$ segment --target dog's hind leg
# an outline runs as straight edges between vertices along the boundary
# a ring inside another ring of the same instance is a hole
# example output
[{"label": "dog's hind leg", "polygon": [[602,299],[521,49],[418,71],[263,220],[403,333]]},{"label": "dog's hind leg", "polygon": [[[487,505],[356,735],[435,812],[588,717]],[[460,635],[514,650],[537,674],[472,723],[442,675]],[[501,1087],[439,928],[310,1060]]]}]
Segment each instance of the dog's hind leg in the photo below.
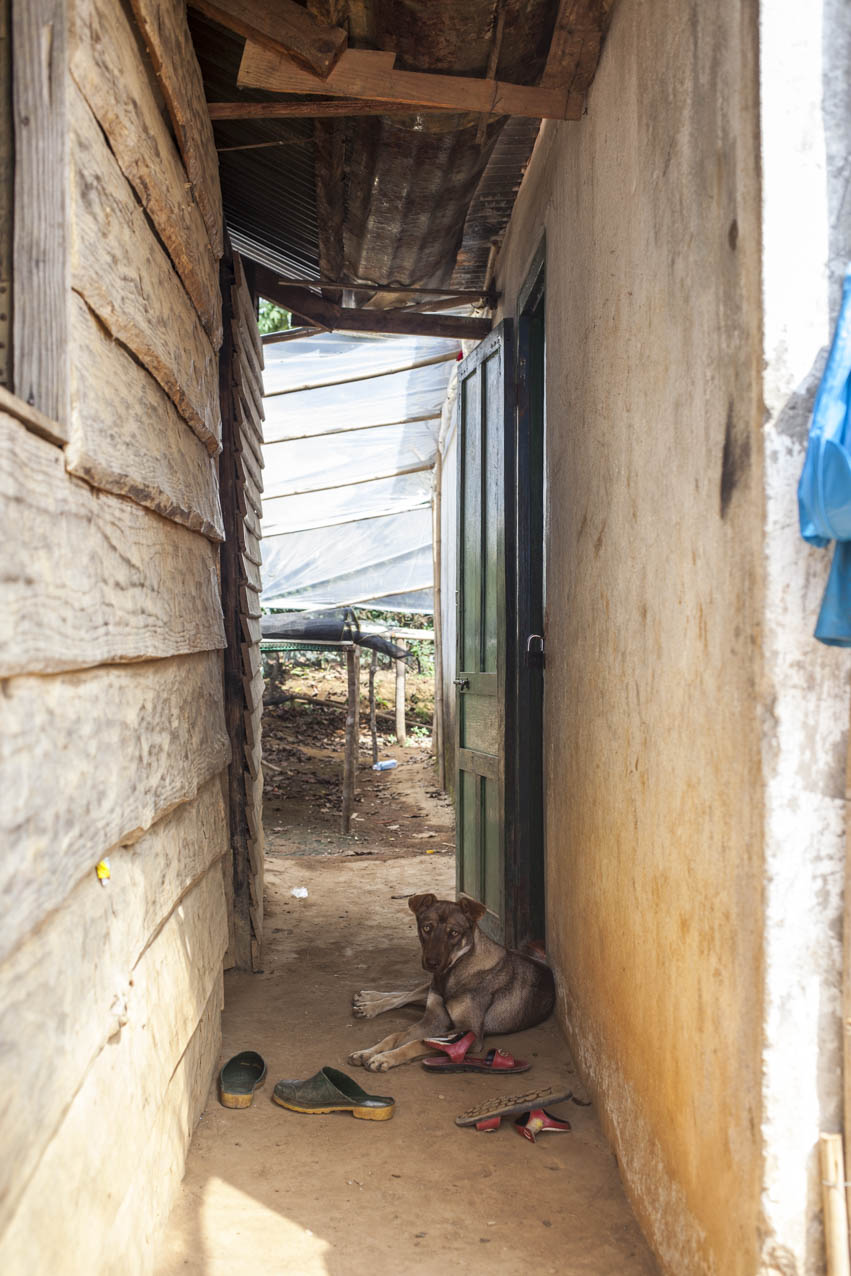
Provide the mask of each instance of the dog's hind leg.
[{"label": "dog's hind leg", "polygon": [[380,1014],[411,1004],[426,1004],[430,984],[430,980],[411,990],[398,992],[384,992],[372,990],[364,990],[353,994],[352,1007],[354,1016],[361,1018],[373,1018]]}]

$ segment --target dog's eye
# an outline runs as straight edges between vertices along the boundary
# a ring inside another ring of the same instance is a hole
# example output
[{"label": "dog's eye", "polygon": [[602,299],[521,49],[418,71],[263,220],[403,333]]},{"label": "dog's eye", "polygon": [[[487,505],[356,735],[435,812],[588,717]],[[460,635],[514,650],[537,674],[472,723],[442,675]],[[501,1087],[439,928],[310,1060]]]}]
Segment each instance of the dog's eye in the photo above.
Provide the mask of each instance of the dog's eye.
[{"label": "dog's eye", "polygon": [[422,926],[423,933],[427,935],[430,934],[433,929],[432,924],[428,923]]},{"label": "dog's eye", "polygon": [[448,932],[449,937],[452,939],[457,938],[460,932],[454,929],[450,929]]}]

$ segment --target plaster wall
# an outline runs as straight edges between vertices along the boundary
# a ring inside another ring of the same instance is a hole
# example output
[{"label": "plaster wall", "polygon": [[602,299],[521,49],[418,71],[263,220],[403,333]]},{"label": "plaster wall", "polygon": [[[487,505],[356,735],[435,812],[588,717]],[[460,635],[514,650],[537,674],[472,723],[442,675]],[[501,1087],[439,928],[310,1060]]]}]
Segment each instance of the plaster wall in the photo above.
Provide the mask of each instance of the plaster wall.
[{"label": "plaster wall", "polygon": [[798,536],[796,486],[802,467],[813,400],[839,306],[842,275],[851,255],[851,9],[839,0],[810,5],[805,23],[792,0],[771,0],[760,12],[761,120],[766,526],[764,545],[765,607],[763,762],[765,781],[765,989],[763,1135],[765,1151],[763,1273],[818,1273],[824,1270],[823,1227],[816,1143],[819,1130],[841,1130],[841,1002],[842,912],[845,852],[845,770],[849,696],[849,652],[825,647],[812,639],[832,551],[809,549]]},{"label": "plaster wall", "polygon": [[752,1276],[759,1261],[763,877],[762,752],[763,484],[761,442],[757,11],[747,0],[662,0],[651,6],[624,0],[617,8],[583,121],[543,126],[497,268],[505,313],[510,314],[542,234],[547,244],[547,646],[545,750],[548,948],[560,985],[559,1013],[615,1148],[634,1207],[666,1273]]}]

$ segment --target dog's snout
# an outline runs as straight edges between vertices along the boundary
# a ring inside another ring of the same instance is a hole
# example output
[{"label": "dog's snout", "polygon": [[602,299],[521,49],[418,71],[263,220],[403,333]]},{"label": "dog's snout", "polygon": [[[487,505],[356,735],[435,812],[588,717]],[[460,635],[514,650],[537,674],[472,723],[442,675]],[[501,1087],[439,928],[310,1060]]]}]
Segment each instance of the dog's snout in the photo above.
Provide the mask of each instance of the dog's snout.
[{"label": "dog's snout", "polygon": [[439,959],[431,957],[427,957],[423,959],[425,968],[432,972],[437,970],[440,964]]}]

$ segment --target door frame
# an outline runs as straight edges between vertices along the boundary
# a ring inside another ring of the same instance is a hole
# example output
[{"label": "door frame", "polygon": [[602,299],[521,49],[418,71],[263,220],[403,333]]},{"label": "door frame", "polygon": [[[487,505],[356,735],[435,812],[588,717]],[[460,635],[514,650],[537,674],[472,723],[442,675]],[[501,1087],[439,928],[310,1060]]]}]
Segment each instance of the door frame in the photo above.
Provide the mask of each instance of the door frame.
[{"label": "door frame", "polygon": [[513,560],[511,575],[513,606],[507,614],[510,681],[506,686],[506,840],[505,851],[506,901],[506,942],[518,949],[531,941],[546,942],[543,736],[544,668],[531,665],[525,657],[528,635],[545,633],[545,574],[544,551],[545,505],[545,330],[546,240],[541,237],[516,304],[516,418],[514,431]]}]

